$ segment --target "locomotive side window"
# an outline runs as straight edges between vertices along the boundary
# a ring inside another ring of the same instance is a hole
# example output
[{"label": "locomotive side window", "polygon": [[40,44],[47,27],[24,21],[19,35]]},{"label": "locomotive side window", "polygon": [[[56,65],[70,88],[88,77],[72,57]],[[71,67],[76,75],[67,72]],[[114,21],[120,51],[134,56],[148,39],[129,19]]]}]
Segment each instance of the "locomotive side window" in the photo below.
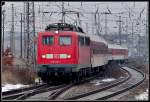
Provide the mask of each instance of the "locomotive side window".
[{"label": "locomotive side window", "polygon": [[85,45],[88,46],[90,45],[90,38],[86,37],[85,38]]},{"label": "locomotive side window", "polygon": [[79,37],[79,45],[83,46],[84,44],[84,37],[80,36]]},{"label": "locomotive side window", "polygon": [[62,45],[71,45],[71,37],[69,36],[60,36],[59,39],[59,44]]},{"label": "locomotive side window", "polygon": [[54,37],[52,36],[43,36],[42,41],[44,45],[52,45],[54,41]]}]

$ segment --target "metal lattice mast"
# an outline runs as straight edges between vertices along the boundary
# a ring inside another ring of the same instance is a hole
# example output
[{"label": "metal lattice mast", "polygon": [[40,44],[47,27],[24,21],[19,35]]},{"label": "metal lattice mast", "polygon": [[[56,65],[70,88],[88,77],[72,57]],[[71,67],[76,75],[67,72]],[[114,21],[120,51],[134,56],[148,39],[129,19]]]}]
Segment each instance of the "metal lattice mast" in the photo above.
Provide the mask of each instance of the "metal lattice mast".
[{"label": "metal lattice mast", "polygon": [[14,56],[15,52],[15,38],[14,35],[15,37],[14,33],[15,35],[14,30],[14,4],[12,4],[12,21],[10,35],[10,47],[13,54]]},{"label": "metal lattice mast", "polygon": [[64,6],[64,2],[62,2],[62,23],[65,23],[65,17]]},{"label": "metal lattice mast", "polygon": [[105,12],[104,15],[105,13],[105,35],[107,35],[107,29],[108,31],[107,26],[107,14],[109,13]]},{"label": "metal lattice mast", "polygon": [[[149,61],[148,56],[149,58],[149,52],[148,54],[149,50],[149,33],[148,26],[149,28],[149,24],[148,20],[149,22],[148,15],[149,13],[147,8],[146,21],[146,25],[145,23],[146,32],[145,30],[146,36],[145,34],[146,40],[146,52],[145,50],[146,55],[145,58],[146,56],[145,60]],[[149,64],[148,67],[149,69]]]},{"label": "metal lattice mast", "polygon": [[108,24],[108,19],[107,15],[112,13],[108,12],[103,12],[102,14],[106,15],[105,16],[105,35],[107,36],[108,31],[107,22]]},{"label": "metal lattice mast", "polygon": [[4,29],[5,23],[4,25],[5,17],[5,10],[3,10],[2,13],[3,17],[2,15],[3,19],[2,20],[3,24],[3,28],[2,32],[3,30],[2,37],[3,37],[2,40],[2,53],[4,53]]},{"label": "metal lattice mast", "polygon": [[119,22],[118,20],[119,24],[119,42],[121,46],[121,38],[122,28],[121,24],[122,20],[121,22],[121,16],[119,16]]},{"label": "metal lattice mast", "polygon": [[20,56],[22,59],[22,52],[23,54],[22,45],[22,41],[23,43],[22,38],[22,12],[21,15],[21,20],[20,21],[21,25],[21,29],[20,42]]},{"label": "metal lattice mast", "polygon": [[24,51],[24,58],[26,58],[26,53],[27,49],[26,51],[27,47],[26,44],[27,46],[26,41],[26,30],[25,32],[26,28],[25,30],[26,26],[26,22],[25,24],[26,20],[26,11],[25,7],[26,9],[25,4],[24,2],[24,12],[23,17],[24,21],[23,19],[24,24],[23,22],[24,34],[24,43],[23,41],[24,45],[23,49]]},{"label": "metal lattice mast", "polygon": [[119,25],[118,30],[119,39],[119,43],[121,46],[121,41],[122,37],[121,39],[122,27],[122,23],[121,16],[119,16],[119,20],[115,21],[119,23],[118,27]]},{"label": "metal lattice mast", "polygon": [[27,65],[32,67],[33,68],[35,64],[35,46],[34,42],[35,34],[35,19],[34,6],[34,2],[25,2],[24,5],[25,3],[24,7],[25,5],[25,34],[26,42],[25,40],[26,46],[26,53],[25,51],[26,55],[25,53],[26,56],[25,56],[27,64]]}]

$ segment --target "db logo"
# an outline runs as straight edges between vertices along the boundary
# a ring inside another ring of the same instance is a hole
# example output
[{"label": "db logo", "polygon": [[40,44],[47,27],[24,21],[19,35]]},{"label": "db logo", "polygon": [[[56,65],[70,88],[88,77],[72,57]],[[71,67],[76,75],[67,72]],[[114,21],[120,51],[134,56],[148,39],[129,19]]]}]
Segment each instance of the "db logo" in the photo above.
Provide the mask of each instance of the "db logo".
[{"label": "db logo", "polygon": [[51,61],[51,63],[56,64],[60,63],[58,62],[60,61]]},{"label": "db logo", "polygon": [[54,58],[59,58],[59,54],[54,54]]}]

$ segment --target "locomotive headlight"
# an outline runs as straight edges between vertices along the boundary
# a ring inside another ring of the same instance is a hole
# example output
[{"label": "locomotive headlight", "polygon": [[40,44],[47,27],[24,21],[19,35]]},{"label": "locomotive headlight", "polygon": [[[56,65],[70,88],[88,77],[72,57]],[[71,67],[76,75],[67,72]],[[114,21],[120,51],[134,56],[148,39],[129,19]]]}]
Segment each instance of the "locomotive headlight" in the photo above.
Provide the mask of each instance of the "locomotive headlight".
[{"label": "locomotive headlight", "polygon": [[46,56],[44,55],[42,55],[42,58],[46,58]]},{"label": "locomotive headlight", "polygon": [[71,58],[71,55],[67,55],[67,58]]},{"label": "locomotive headlight", "polygon": [[56,34],[58,34],[58,31],[55,31]]}]

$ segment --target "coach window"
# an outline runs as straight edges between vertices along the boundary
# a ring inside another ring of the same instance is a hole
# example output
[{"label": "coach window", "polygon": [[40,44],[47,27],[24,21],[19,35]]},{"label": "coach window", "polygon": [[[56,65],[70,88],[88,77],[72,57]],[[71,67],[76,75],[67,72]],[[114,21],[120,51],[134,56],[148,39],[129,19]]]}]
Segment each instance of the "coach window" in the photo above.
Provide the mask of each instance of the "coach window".
[{"label": "coach window", "polygon": [[52,45],[54,41],[54,37],[52,36],[43,36],[42,41],[44,45]]},{"label": "coach window", "polygon": [[84,44],[84,37],[80,36],[79,37],[79,45],[83,46]]},{"label": "coach window", "polygon": [[88,46],[90,45],[90,38],[86,37],[85,38],[85,45]]},{"label": "coach window", "polygon": [[59,39],[59,44],[62,45],[71,45],[71,37],[69,36],[60,36]]}]

